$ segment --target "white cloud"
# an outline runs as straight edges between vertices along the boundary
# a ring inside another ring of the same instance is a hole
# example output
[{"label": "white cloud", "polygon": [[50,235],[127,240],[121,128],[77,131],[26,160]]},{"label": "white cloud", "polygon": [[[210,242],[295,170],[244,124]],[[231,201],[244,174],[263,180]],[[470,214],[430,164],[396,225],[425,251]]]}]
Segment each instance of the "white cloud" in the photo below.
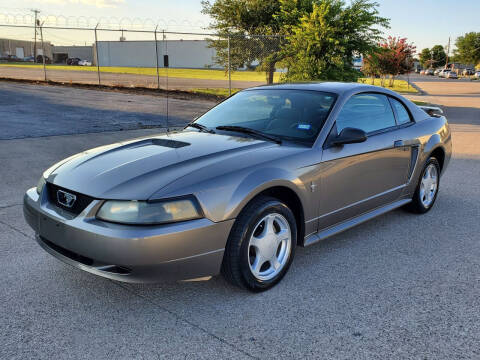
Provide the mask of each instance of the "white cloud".
[{"label": "white cloud", "polygon": [[125,3],[125,0],[36,0],[34,1],[38,3],[51,4],[78,4],[98,7],[99,8],[111,8],[116,7],[121,4]]}]

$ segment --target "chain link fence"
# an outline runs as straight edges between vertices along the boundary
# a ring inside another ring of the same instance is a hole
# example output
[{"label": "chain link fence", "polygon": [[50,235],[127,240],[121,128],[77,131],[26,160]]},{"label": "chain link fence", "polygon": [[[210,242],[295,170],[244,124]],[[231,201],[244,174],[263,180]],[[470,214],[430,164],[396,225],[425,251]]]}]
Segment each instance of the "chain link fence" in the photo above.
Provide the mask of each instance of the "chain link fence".
[{"label": "chain link fence", "polygon": [[218,95],[228,95],[240,89],[279,81],[283,70],[278,65],[279,54],[284,38],[280,36],[264,35],[248,36],[177,32],[165,31],[158,28],[151,30],[115,30],[110,28],[54,27],[38,23],[37,26],[17,25],[0,25],[0,77],[65,83],[170,90],[177,90]]}]

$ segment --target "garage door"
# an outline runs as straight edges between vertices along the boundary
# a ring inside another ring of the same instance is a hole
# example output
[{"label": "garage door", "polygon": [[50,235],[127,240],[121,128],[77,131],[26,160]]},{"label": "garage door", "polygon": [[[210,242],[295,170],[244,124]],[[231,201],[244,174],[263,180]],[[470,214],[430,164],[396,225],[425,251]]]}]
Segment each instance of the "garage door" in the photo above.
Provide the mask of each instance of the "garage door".
[{"label": "garage door", "polygon": [[24,57],[24,48],[22,47],[17,47],[16,50],[16,56],[21,59],[25,58]]}]

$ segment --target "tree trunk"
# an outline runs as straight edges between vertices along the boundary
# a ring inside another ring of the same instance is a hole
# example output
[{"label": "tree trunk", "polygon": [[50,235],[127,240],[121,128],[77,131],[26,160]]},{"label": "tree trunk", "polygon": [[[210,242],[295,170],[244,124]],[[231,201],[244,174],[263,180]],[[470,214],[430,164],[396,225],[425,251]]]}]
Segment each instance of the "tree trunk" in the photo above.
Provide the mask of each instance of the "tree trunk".
[{"label": "tree trunk", "polygon": [[269,62],[267,65],[267,84],[273,84],[274,79],[275,67],[275,62]]}]

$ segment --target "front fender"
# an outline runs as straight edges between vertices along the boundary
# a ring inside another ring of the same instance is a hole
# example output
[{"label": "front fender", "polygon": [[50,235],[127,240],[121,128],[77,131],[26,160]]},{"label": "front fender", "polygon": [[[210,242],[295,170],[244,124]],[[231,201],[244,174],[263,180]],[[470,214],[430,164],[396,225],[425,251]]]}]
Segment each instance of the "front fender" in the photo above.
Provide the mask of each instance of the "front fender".
[{"label": "front fender", "polygon": [[226,209],[226,219],[236,218],[247,203],[260,193],[272,187],[285,187],[290,189],[298,195],[304,209],[306,202],[305,195],[307,191],[304,183],[296,176],[283,169],[275,168],[262,168],[246,176],[233,193]]},{"label": "front fender", "polygon": [[215,184],[209,183],[198,184],[197,191],[193,192],[201,204],[206,216],[213,221],[217,222],[236,218],[245,205],[257,195],[263,191],[272,187],[282,186],[290,189],[296,193],[300,199],[304,208],[307,201],[305,194],[307,193],[304,183],[294,174],[280,168],[268,167],[270,168],[257,168],[252,171],[239,173],[237,172],[223,176],[221,183],[217,180]]}]

